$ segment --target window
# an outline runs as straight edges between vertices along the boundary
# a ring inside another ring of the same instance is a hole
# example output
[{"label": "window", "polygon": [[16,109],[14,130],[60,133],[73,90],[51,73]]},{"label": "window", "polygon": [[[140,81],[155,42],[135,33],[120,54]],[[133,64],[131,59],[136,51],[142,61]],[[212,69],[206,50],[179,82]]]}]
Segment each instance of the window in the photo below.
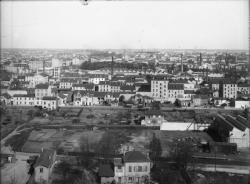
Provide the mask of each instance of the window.
[{"label": "window", "polygon": [[147,166],[144,166],[144,172],[147,172]]},{"label": "window", "polygon": [[40,168],[40,173],[43,173],[43,168]]},{"label": "window", "polygon": [[142,166],[138,166],[138,172],[142,172]]},{"label": "window", "polygon": [[133,167],[129,166],[129,172],[132,172],[132,168]]},{"label": "window", "polygon": [[134,178],[130,177],[128,178],[129,182],[132,182],[132,179]]}]

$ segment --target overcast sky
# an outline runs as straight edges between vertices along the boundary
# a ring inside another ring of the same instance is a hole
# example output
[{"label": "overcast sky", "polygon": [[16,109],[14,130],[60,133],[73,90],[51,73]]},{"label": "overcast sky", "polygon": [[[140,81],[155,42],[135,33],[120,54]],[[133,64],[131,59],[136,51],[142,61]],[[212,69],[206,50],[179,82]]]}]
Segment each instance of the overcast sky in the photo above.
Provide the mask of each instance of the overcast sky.
[{"label": "overcast sky", "polygon": [[36,2],[27,1],[15,2],[9,1],[1,2],[1,40],[2,48],[50,48],[107,49],[111,48],[116,49],[140,49],[151,48],[174,49],[248,49],[248,0],[228,0],[222,1],[214,0],[190,1],[192,0],[182,1],[122,1],[117,2],[111,1],[96,1],[92,0],[87,6],[83,6],[79,1],[58,1],[50,2],[46,1]]}]

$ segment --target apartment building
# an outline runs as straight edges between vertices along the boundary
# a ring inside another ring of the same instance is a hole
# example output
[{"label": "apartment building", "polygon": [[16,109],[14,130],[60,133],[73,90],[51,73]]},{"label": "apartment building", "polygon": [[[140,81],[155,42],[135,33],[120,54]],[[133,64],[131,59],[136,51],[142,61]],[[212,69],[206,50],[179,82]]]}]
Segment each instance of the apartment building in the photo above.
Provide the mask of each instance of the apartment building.
[{"label": "apartment building", "polygon": [[237,96],[237,92],[238,88],[236,83],[234,82],[230,82],[231,81],[227,82],[224,82],[223,85],[223,98],[234,98],[234,100]]},{"label": "apartment building", "polygon": [[106,81],[104,80],[108,79],[108,75],[100,74],[91,74],[93,75],[89,75],[89,77],[88,82],[91,83],[98,84],[102,81]]},{"label": "apartment building", "polygon": [[37,84],[46,83],[48,83],[49,77],[48,79],[48,75],[44,74],[27,74],[29,75],[25,75],[25,81],[28,81],[29,83],[30,88],[34,88]]},{"label": "apartment building", "polygon": [[153,78],[153,80],[151,80],[151,90],[152,96],[155,100],[160,101],[167,101],[168,99],[168,85],[169,81],[164,77],[161,77],[157,78],[159,77],[155,78],[157,77]]},{"label": "apartment building", "polygon": [[237,92],[240,92],[242,94],[250,94],[250,84],[245,83],[243,84],[238,84],[237,87]]},{"label": "apartment building", "polygon": [[15,94],[13,97],[13,105],[20,106],[33,106],[34,104],[35,99],[35,95],[31,94]]}]

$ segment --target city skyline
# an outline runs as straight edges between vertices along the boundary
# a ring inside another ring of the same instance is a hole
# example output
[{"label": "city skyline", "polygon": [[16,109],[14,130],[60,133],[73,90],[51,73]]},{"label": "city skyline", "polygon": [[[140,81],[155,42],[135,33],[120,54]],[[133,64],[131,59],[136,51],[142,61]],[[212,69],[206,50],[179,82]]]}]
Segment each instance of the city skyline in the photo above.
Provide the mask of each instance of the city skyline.
[{"label": "city skyline", "polygon": [[88,6],[83,6],[79,1],[69,2],[1,2],[2,11],[1,32],[1,42],[2,48],[30,48],[39,49],[43,48],[54,49],[175,49],[197,49],[214,50],[218,49],[225,50],[248,50],[248,1],[244,0],[238,1],[201,1],[175,2],[171,1],[143,2],[95,2],[91,1]]}]

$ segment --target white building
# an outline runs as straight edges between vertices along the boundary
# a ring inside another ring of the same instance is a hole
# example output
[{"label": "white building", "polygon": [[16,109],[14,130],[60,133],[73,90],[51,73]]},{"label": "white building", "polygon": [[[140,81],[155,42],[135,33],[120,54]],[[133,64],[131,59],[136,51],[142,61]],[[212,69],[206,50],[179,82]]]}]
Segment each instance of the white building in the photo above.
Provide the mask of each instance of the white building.
[{"label": "white building", "polygon": [[106,81],[104,80],[108,79],[108,75],[100,74],[94,74],[87,76],[89,77],[88,82],[89,83],[99,84],[101,81]]},{"label": "white building", "polygon": [[245,101],[241,100],[236,100],[235,103],[235,108],[238,108],[245,109],[250,107],[250,100],[243,100]]},{"label": "white building", "polygon": [[234,98],[234,100],[237,96],[237,92],[238,88],[237,89],[237,84],[232,82],[225,82],[223,85],[223,98]]},{"label": "white building", "polygon": [[151,90],[152,96],[155,100],[160,101],[168,101],[168,85],[169,81],[165,78],[159,77],[161,78],[155,78],[152,80],[151,81]]},{"label": "white building", "polygon": [[30,88],[34,88],[37,84],[46,83],[48,83],[48,75],[42,74],[29,74],[25,76],[25,81],[28,81],[29,83]]},{"label": "white building", "polygon": [[17,94],[13,96],[13,105],[18,106],[34,106],[35,98],[35,96],[30,94],[23,95],[21,94]]}]

